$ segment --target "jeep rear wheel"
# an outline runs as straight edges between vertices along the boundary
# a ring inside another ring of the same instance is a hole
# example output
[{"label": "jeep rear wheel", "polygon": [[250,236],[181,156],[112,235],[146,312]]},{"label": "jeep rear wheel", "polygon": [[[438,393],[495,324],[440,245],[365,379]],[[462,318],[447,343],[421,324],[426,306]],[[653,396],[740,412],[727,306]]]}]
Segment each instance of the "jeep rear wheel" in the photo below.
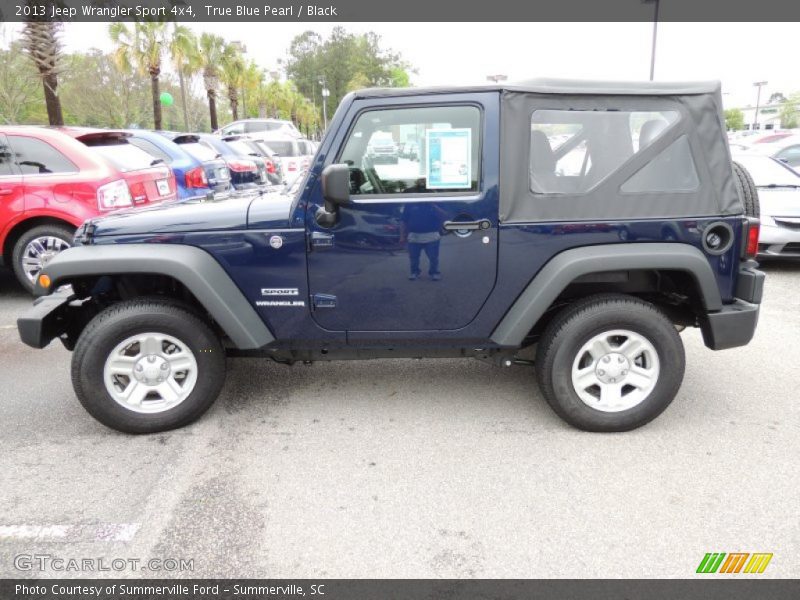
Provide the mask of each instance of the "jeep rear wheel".
[{"label": "jeep rear wheel", "polygon": [[537,378],[544,397],[558,415],[573,426],[590,431],[627,431],[646,424],[666,409],[677,393],[682,381],[685,367],[684,348],[675,327],[657,307],[636,298],[622,295],[597,295],[580,301],[563,310],[547,327],[539,343],[536,362]]},{"label": "jeep rear wheel", "polygon": [[96,316],[82,333],[76,345],[72,362],[72,379],[76,395],[88,412],[99,421],[111,428],[130,433],[151,433],[181,427],[197,419],[209,408],[221,390],[225,375],[225,355],[219,340],[208,324],[190,310],[178,304],[155,300],[133,300],[114,305]]}]

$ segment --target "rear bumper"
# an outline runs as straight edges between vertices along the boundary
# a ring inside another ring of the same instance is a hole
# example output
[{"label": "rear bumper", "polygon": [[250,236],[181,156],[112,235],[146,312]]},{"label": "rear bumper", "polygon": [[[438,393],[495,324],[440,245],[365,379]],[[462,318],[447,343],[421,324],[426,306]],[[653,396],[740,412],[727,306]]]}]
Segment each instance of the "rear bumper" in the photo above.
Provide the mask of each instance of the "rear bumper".
[{"label": "rear bumper", "polygon": [[701,320],[701,329],[705,345],[709,348],[715,350],[722,350],[746,345],[752,340],[757,325],[764,284],[765,274],[752,267],[745,267],[740,270],[736,291],[736,298],[733,303],[724,305],[722,310],[706,314]]},{"label": "rear bumper", "polygon": [[55,338],[59,336],[65,331],[66,325],[65,318],[68,304],[74,297],[70,289],[47,296],[37,298],[32,307],[17,320],[17,326],[21,341],[29,346],[39,349],[45,347]]}]

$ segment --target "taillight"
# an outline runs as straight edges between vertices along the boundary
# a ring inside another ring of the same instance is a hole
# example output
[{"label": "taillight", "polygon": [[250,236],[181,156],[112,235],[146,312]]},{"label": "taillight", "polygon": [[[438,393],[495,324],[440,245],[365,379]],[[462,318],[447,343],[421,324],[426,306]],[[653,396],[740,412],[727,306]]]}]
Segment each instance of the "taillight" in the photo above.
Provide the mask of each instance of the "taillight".
[{"label": "taillight", "polygon": [[273,161],[269,160],[270,159],[265,159],[265,161],[267,168],[267,172],[273,175],[276,171],[276,167]]},{"label": "taillight", "polygon": [[296,162],[292,161],[291,160],[288,164],[288,170],[291,171],[295,171],[297,170],[297,166]]},{"label": "taillight", "polygon": [[198,166],[197,168],[190,170],[185,173],[185,183],[187,188],[203,188],[208,187],[208,182],[204,168]]},{"label": "taillight", "polygon": [[751,218],[746,221],[746,240],[744,256],[745,259],[755,259],[758,252],[758,246],[760,231],[760,221],[757,219]]},{"label": "taillight", "polygon": [[257,171],[257,166],[254,162],[250,161],[240,160],[229,160],[228,165],[229,169],[234,172],[248,172]]},{"label": "taillight", "polygon": [[97,190],[97,198],[99,210],[111,210],[132,205],[132,201],[131,192],[127,184],[124,180],[117,180],[101,186]]},{"label": "taillight", "polygon": [[133,203],[142,202],[147,200],[147,195],[145,187],[144,182],[136,182],[129,185],[130,191],[132,197]]}]

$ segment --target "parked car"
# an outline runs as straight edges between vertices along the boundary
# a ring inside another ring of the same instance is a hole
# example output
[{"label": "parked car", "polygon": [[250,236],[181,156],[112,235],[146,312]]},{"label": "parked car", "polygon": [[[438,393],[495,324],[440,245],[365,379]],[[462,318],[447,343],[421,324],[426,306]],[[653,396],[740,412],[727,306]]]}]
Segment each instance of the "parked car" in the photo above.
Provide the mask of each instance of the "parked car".
[{"label": "parked car", "polygon": [[[134,148],[136,157],[123,152],[129,162],[137,161],[138,169],[132,169],[110,160],[95,148],[90,148],[73,136],[55,128],[21,127],[0,127],[0,253],[6,266],[12,267],[17,278],[25,289],[32,291],[34,283],[42,268],[56,255],[72,244],[75,228],[87,219],[109,211],[132,206],[137,196],[136,204],[144,205],[174,198],[174,182],[166,166],[150,167],[153,158]],[[156,181],[160,182],[164,194],[158,194]]]},{"label": "parked car", "polygon": [[763,260],[770,258],[800,258],[800,175],[781,161],[770,157],[751,152],[749,153],[733,153],[734,160],[744,166],[752,177],[759,196],[761,226],[758,257]]},{"label": "parked car", "polygon": [[129,143],[130,134],[125,131],[67,127],[60,127],[59,130],[73,137],[101,156],[121,172],[128,185],[134,205],[145,203],[175,200],[177,196],[177,186],[173,172],[163,159],[153,156]]},{"label": "parked car", "polygon": [[409,142],[404,142],[399,145],[399,156],[402,158],[406,158],[414,161],[419,160],[420,155],[419,150],[419,146],[417,142]]},{"label": "parked car", "polygon": [[214,159],[223,159],[229,169],[232,187],[237,191],[258,189],[266,184],[266,174],[260,170],[255,158],[235,149],[215,135],[202,133],[182,134],[174,138],[174,142],[185,149],[189,154],[201,160],[208,160],[210,156]]},{"label": "parked car", "polygon": [[800,170],[800,135],[796,134],[767,143],[755,145],[748,149],[754,152],[772,157],[788,165],[796,170]]},{"label": "parked car", "polygon": [[374,132],[367,145],[366,157],[370,159],[375,164],[384,163],[397,164],[399,157],[398,145],[394,140],[389,132],[379,130]]},{"label": "parked car", "polygon": [[291,186],[307,169],[313,156],[307,153],[311,151],[311,146],[307,146],[304,140],[283,136],[279,137],[270,137],[263,140],[272,151],[278,156],[287,185]]},{"label": "parked car", "polygon": [[280,162],[273,152],[269,152],[257,143],[255,139],[242,135],[231,135],[220,138],[235,150],[254,159],[258,166],[261,179],[266,181],[269,185],[279,185],[283,183],[282,171],[280,167]]},{"label": "parked car", "polygon": [[231,190],[230,171],[223,160],[212,158],[201,160],[193,156],[162,133],[143,130],[129,130],[128,142],[146,152],[155,158],[161,158],[172,170],[176,179],[178,198],[183,199],[207,195],[208,193],[225,194]]},{"label": "parked car", "polygon": [[249,118],[235,121],[214,132],[220,136],[237,135],[247,135],[254,138],[265,139],[269,137],[282,136],[286,136],[294,138],[299,138],[303,136],[292,121],[287,120],[267,118]]},{"label": "parked car", "polygon": [[[523,349],[536,349],[536,377],[546,402],[568,423],[589,431],[627,431],[646,424],[665,411],[680,389],[686,363],[679,328],[698,325],[707,348],[721,350],[749,344],[756,329],[765,277],[753,260],[758,248],[757,192],[741,167],[732,164],[723,126],[719,83],[533,81],[509,86],[360,91],[346,96],[330,124],[306,186],[218,203],[181,203],[91,220],[79,233],[80,244],[51,260],[37,280],[38,303],[17,322],[22,341],[39,349],[57,337],[71,350],[74,393],[91,415],[108,426],[125,432],[150,433],[183,426],[202,416],[223,389],[227,355],[263,356],[281,362],[389,357],[473,357],[504,368],[525,363]],[[364,173],[367,142],[377,129],[417,132],[430,149],[429,168]],[[558,175],[557,162],[582,142],[592,164],[576,174]],[[568,141],[552,149],[546,132],[573,131]],[[679,239],[666,238],[654,223],[679,226]],[[555,234],[550,224],[597,225]],[[358,239],[377,230],[390,234],[390,239]],[[617,232],[623,223],[632,234],[623,241]],[[148,273],[131,272],[146,260]]]}]

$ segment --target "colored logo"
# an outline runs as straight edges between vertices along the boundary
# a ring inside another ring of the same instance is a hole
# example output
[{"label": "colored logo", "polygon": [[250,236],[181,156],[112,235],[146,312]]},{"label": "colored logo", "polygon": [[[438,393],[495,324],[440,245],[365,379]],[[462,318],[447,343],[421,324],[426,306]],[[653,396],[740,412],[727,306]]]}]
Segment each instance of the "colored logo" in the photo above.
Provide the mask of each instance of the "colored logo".
[{"label": "colored logo", "polygon": [[704,574],[716,573],[723,574],[736,574],[740,573],[757,574],[763,573],[773,557],[773,553],[706,553],[704,557],[698,566],[696,572]]}]

